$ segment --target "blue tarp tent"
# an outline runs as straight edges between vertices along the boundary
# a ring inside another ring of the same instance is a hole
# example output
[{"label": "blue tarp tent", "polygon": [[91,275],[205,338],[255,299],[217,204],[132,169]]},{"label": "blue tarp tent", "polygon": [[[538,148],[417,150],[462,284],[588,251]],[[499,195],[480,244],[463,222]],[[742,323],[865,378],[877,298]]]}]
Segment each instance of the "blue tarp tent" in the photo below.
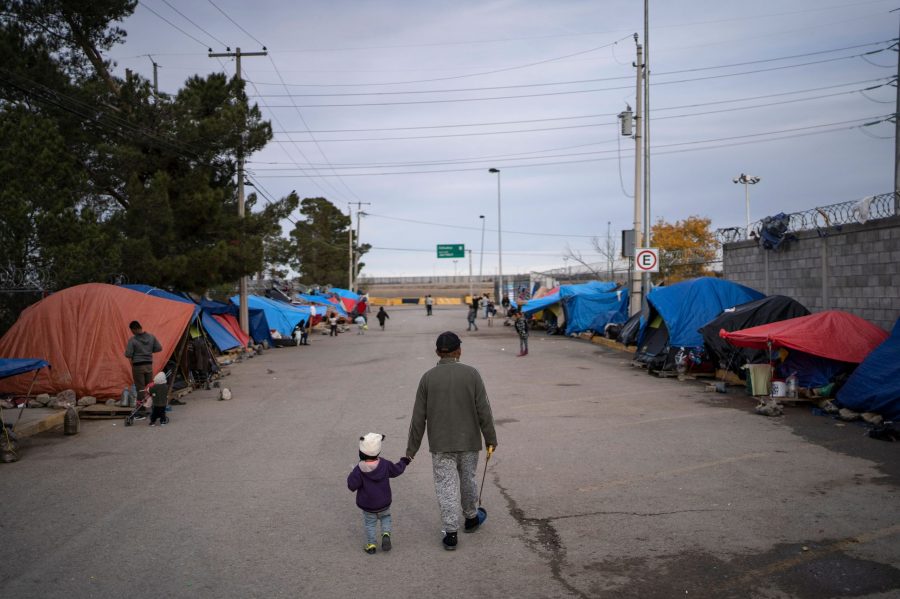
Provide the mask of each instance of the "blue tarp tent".
[{"label": "blue tarp tent", "polygon": [[[299,294],[298,297],[303,300],[313,304],[321,305],[332,309],[342,316],[349,316],[341,304],[330,301],[327,297],[319,295],[303,294]],[[322,311],[317,310],[317,314],[322,314]]]},{"label": "blue tarp tent", "polygon": [[25,358],[0,358],[0,379],[19,375],[25,373],[38,370],[51,365],[46,361],[41,359]]},{"label": "blue tarp tent", "polygon": [[858,412],[874,412],[882,415],[885,420],[900,420],[900,319],[898,319],[889,338],[871,352],[857,368],[837,394],[837,400],[840,405]]},{"label": "blue tarp tent", "polygon": [[560,293],[556,292],[537,299],[530,300],[523,305],[522,310],[525,315],[529,315],[535,313],[555,304],[560,302]]},{"label": "blue tarp tent", "polygon": [[648,295],[649,314],[642,326],[638,339],[635,361],[648,364],[651,370],[670,370],[674,365],[674,348],[699,349],[705,347],[700,328],[726,309],[765,297],[765,295],[753,289],[726,280],[709,277],[702,277],[681,282],[668,286],[654,288]]},{"label": "blue tarp tent", "polygon": [[619,300],[618,294],[614,291],[616,284],[612,282],[605,282],[591,281],[586,284],[561,286],[559,292],[565,315],[567,335],[577,334],[588,330],[599,312],[609,309],[611,304]]},{"label": "blue tarp tent", "polygon": [[699,329],[726,309],[765,297],[765,295],[751,288],[718,278],[703,277],[685,281],[668,286],[654,288],[647,297],[652,312],[647,320],[652,320],[655,313],[661,315],[669,334],[669,345],[673,347],[702,347],[704,342]]},{"label": "blue tarp tent", "polygon": [[[598,333],[603,333],[607,324],[620,324],[625,323],[628,319],[628,311],[630,300],[629,288],[623,288],[616,292],[617,297],[612,294],[607,294],[610,295],[608,304],[599,304],[597,308],[604,311],[598,312],[593,320],[587,328]],[[603,309],[604,305],[608,305],[608,309]]]},{"label": "blue tarp tent", "polygon": [[[249,320],[248,325],[249,333],[256,343],[261,343],[266,340],[271,346],[274,342],[270,333],[269,325],[264,311],[251,305],[248,311]],[[239,316],[239,310],[236,304],[219,302],[202,298],[200,304],[203,313],[211,315],[216,314],[229,314],[238,318]],[[233,335],[224,327],[219,324],[219,329],[234,339]],[[203,320],[205,325],[214,320],[211,317]],[[240,341],[235,339],[236,345],[231,347],[240,346]]]},{"label": "blue tarp tent", "polygon": [[[145,294],[190,304],[194,305],[194,320],[200,315],[201,324],[213,343],[220,352],[226,351],[241,346],[240,342],[219,323],[215,319],[211,318],[211,314],[230,313],[233,309],[224,304],[203,299],[199,306],[185,294],[174,294],[151,286],[138,284],[130,284],[123,287]],[[213,305],[216,310],[209,310]]]},{"label": "blue tarp tent", "polygon": [[[276,330],[284,337],[289,337],[298,323],[309,320],[311,313],[308,306],[295,306],[260,296],[250,295],[247,300],[249,309],[259,309],[264,312],[269,328]],[[239,305],[240,296],[234,296],[230,299],[235,305]]]}]

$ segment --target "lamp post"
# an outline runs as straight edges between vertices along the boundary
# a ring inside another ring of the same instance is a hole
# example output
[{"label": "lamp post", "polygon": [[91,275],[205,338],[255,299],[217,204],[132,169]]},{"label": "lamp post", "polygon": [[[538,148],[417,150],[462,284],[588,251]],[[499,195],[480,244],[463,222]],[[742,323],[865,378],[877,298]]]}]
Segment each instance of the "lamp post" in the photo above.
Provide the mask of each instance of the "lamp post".
[{"label": "lamp post", "polygon": [[480,215],[479,217],[482,223],[481,246],[480,256],[479,277],[479,281],[480,287],[483,282],[483,269],[484,247],[485,226],[486,220],[484,215]]},{"label": "lamp post", "polygon": [[498,301],[501,301],[505,294],[503,286],[502,253],[502,229],[501,206],[501,189],[500,170],[496,168],[490,168],[488,172],[497,174],[497,193],[498,215],[498,284],[499,282],[498,291]]},{"label": "lamp post", "polygon": [[736,184],[743,184],[745,188],[745,198],[746,220],[745,239],[749,239],[750,233],[750,210],[749,189],[749,185],[754,185],[760,182],[761,178],[757,176],[752,176],[741,173],[739,177],[734,178],[733,181]]},{"label": "lamp post", "polygon": [[458,260],[453,260],[454,268],[454,283],[457,276],[457,268]]}]

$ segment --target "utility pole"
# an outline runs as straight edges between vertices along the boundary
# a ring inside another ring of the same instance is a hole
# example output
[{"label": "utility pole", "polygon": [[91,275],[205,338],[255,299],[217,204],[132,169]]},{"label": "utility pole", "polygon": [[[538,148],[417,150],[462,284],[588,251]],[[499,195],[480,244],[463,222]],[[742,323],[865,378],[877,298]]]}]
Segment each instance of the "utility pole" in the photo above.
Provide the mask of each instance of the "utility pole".
[{"label": "utility pole", "polygon": [[159,95],[158,84],[158,69],[159,65],[155,61],[152,56],[148,54],[147,56],[150,60],[152,64],[153,68],[153,85],[154,97],[158,99]]},{"label": "utility pole", "polygon": [[[644,103],[642,116],[644,127],[643,145],[644,151],[643,155],[644,165],[644,199],[643,222],[643,242],[646,247],[651,244],[650,233],[651,227],[650,182],[650,123],[649,112],[650,108],[649,97],[649,0],[644,0],[644,37],[643,80]],[[650,280],[651,276],[649,272],[644,272],[641,277],[643,295],[649,294],[650,289]]]},{"label": "utility pole", "polygon": [[[238,213],[241,219],[245,218],[244,175],[244,139],[247,131],[243,131],[241,145],[238,149],[237,155]],[[246,275],[242,275],[239,284],[240,303],[239,310],[239,321],[241,329],[244,333],[249,335],[248,285],[248,279]],[[241,81],[241,56],[267,56],[265,48],[260,52],[242,52],[238,46],[235,52],[218,53],[209,52],[208,57],[212,58],[229,57],[234,57],[236,62],[235,77]]]},{"label": "utility pole", "polygon": [[[898,57],[897,60],[897,80],[895,81],[896,93],[894,121],[895,125],[895,162],[894,185],[894,215],[900,215],[900,46],[897,50]],[[892,13],[900,9],[894,9]]]},{"label": "utility pole", "polygon": [[[635,122],[635,170],[634,193],[634,235],[635,251],[632,260],[636,260],[637,248],[642,247],[641,213],[642,209],[642,127],[643,121],[642,117],[643,103],[642,83],[643,67],[643,52],[642,47],[638,40],[638,36],[635,32],[636,51],[637,59],[635,63],[636,71],[636,99]],[[630,309],[630,314],[632,315],[642,310],[642,282],[640,274],[635,267],[632,271]]]},{"label": "utility pole", "polygon": [[353,245],[352,209],[352,203],[348,203],[349,223],[348,232],[348,290],[352,290],[353,284],[354,258]]},{"label": "utility pole", "polygon": [[611,221],[607,221],[606,251],[608,260],[609,281],[613,281],[613,257],[614,247],[611,241]]},{"label": "utility pole", "polygon": [[[359,252],[354,252],[353,257],[352,266],[351,291],[356,291],[358,274],[357,269],[360,255]],[[360,226],[361,216],[366,214],[360,210],[362,205],[371,205],[371,202],[350,202],[349,204],[357,204],[357,217],[356,240],[357,246],[359,245],[361,237],[360,236]],[[351,227],[352,225],[352,216],[351,218]]]},{"label": "utility pole", "polygon": [[469,278],[470,297],[473,301],[474,299],[473,278],[472,249],[468,249],[469,259]]}]

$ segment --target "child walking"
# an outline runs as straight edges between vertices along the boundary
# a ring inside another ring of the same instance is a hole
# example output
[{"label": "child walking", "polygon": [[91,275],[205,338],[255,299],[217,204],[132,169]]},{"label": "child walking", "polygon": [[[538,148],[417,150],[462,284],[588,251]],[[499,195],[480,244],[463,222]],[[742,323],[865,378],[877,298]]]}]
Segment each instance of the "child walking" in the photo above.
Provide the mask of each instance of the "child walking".
[{"label": "child walking", "polygon": [[390,318],[387,312],[385,311],[383,305],[379,310],[375,317],[379,320],[381,330],[384,331],[385,329],[385,321]]},{"label": "child walking", "polygon": [[389,479],[400,476],[410,462],[409,458],[403,456],[397,464],[378,458],[381,452],[384,435],[375,433],[369,433],[359,438],[359,463],[348,476],[347,482],[349,490],[356,492],[356,503],[363,513],[363,519],[366,536],[365,553],[376,554],[376,524],[381,521],[381,547],[383,551],[390,551],[392,547],[391,537],[392,523],[390,508],[392,497]]},{"label": "child walking", "polygon": [[521,310],[515,313],[515,319],[514,326],[520,341],[520,352],[517,357],[527,356],[528,352],[528,325]]}]

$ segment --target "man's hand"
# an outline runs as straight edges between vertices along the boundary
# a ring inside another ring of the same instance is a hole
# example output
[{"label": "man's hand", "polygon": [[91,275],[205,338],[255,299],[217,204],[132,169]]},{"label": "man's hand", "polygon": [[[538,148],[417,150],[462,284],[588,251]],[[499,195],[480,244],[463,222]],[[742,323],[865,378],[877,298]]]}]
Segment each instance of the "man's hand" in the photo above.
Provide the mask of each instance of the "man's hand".
[{"label": "man's hand", "polygon": [[487,445],[486,452],[487,450],[487,457],[490,458],[495,450],[495,446],[493,445]]},{"label": "man's hand", "polygon": [[404,464],[405,465],[409,465],[411,461],[411,458],[407,456],[405,456],[400,458],[400,462]]}]

